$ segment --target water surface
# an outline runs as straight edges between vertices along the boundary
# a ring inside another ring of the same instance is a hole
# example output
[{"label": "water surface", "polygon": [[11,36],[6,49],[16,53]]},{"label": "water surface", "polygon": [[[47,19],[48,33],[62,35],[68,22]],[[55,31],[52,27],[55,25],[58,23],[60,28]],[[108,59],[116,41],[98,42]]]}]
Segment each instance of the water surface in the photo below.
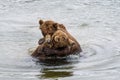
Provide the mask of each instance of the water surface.
[{"label": "water surface", "polygon": [[[93,0],[95,1],[87,0],[51,0],[0,0],[0,80],[56,80],[74,80],[72,79],[81,80],[119,80],[120,78],[120,16],[120,1],[118,0]],[[50,60],[43,62],[38,62],[30,56],[30,50],[37,46],[37,44],[38,40],[42,37],[41,33],[38,28],[39,25],[38,22],[39,19],[49,20],[50,19],[60,23],[63,23],[71,34],[76,38],[81,45],[83,52],[81,53],[82,57],[80,57],[77,55],[68,57],[67,59]]]}]

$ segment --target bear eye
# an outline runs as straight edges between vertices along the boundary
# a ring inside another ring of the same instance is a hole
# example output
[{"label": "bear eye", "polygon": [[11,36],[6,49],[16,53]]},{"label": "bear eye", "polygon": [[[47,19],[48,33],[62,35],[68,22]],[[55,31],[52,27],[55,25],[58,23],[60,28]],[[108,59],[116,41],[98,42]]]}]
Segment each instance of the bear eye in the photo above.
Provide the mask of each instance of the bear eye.
[{"label": "bear eye", "polygon": [[53,29],[51,27],[47,29],[51,31]]},{"label": "bear eye", "polygon": [[49,26],[50,29],[54,28],[52,27],[54,26]]}]

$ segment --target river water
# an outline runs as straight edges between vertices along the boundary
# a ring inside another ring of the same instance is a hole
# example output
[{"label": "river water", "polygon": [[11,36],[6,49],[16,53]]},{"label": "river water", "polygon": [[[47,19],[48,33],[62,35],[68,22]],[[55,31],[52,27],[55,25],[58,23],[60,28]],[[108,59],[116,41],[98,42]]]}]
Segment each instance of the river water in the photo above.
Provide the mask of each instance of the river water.
[{"label": "river water", "polygon": [[[120,0],[0,0],[0,80],[74,80],[72,79],[79,80],[120,80]],[[81,45],[81,46],[83,50],[80,57],[77,55],[73,55],[69,57],[66,59],[50,60],[43,62],[39,62],[31,57],[30,54],[31,49],[32,49],[37,46],[38,39],[39,40],[42,36],[40,31],[38,28],[39,25],[38,22],[39,19],[48,20],[53,20],[60,23],[63,23],[71,34],[76,38]]]}]

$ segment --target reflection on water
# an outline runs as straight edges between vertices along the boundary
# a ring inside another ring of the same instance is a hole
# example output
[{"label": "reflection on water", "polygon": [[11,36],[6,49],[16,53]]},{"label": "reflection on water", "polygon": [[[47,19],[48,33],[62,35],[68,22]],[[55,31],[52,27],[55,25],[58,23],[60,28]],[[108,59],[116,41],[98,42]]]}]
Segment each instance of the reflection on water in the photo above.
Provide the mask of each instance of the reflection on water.
[{"label": "reflection on water", "polygon": [[40,75],[40,79],[43,78],[53,78],[66,77],[73,76],[72,72],[59,71],[43,71],[43,73],[42,71],[43,75]]},{"label": "reflection on water", "polygon": [[35,63],[45,64],[43,65],[50,66],[59,66],[69,64],[72,62],[69,62],[65,59],[45,59],[47,60],[38,61]]},{"label": "reflection on water", "polygon": [[[57,72],[57,69],[62,69],[63,68],[67,70],[68,69],[72,69],[72,66],[66,66],[66,67],[63,65],[67,65],[71,64],[71,63],[65,60],[59,59],[56,59],[52,60],[45,60],[44,62],[40,62],[40,63],[42,66],[42,70],[41,71],[42,75],[37,75],[40,79],[47,78],[55,78],[64,77],[68,77],[73,75],[72,72],[73,71],[60,71],[58,70]],[[41,64],[42,63],[44,64]]]},{"label": "reflection on water", "polygon": [[41,79],[49,78],[53,78],[57,79],[55,78],[66,77],[73,76],[73,71],[68,71],[71,70],[73,67],[72,63],[73,64],[78,63],[78,58],[76,58],[74,57],[71,61],[71,57],[68,57],[64,58],[55,58],[43,60],[41,61],[42,60],[38,61],[34,61],[36,62],[36,65],[41,65],[41,71],[39,71],[43,74],[40,75],[38,75],[36,76],[40,78]]},{"label": "reflection on water", "polygon": [[[119,80],[120,76],[120,40],[120,21],[120,5],[120,1],[118,0],[93,0],[95,1],[87,0],[70,0],[72,1],[66,0],[11,0],[0,0],[0,80],[51,80],[55,79],[62,80],[74,80],[72,79],[79,80]],[[78,55],[72,55],[66,58],[60,59],[50,59],[39,61],[38,61],[30,56],[31,53],[37,45],[39,39],[43,37],[38,27],[39,25],[37,20],[42,19],[46,20],[51,19],[57,22],[62,23],[65,25],[68,30],[78,41],[81,45],[83,51],[80,56]]]}]

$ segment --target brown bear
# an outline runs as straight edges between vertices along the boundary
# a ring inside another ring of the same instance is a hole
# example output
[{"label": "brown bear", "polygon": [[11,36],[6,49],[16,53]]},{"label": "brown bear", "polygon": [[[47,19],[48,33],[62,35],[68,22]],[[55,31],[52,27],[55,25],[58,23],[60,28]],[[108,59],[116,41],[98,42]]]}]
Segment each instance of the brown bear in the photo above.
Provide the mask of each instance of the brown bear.
[{"label": "brown bear", "polygon": [[[40,44],[40,45],[37,49],[32,55],[32,56],[37,57],[38,55],[35,53],[39,53],[39,56],[43,55],[48,55],[46,56],[51,55],[52,55],[52,56],[57,54],[55,53],[59,53],[59,57],[61,54],[61,56],[66,55],[68,54],[65,54],[65,51],[69,52],[70,54],[70,47],[74,45],[74,41],[73,41],[70,39],[69,39],[68,35],[64,32],[60,30],[58,30],[53,34],[51,40],[52,38],[51,42],[47,43],[47,41],[46,43],[44,39],[43,41],[44,38],[40,40],[42,42],[38,44]],[[46,50],[50,51],[50,52],[46,52]],[[50,54],[51,51],[53,52],[51,53]],[[60,51],[63,50],[64,50],[64,51]],[[50,48],[51,50],[49,50]]]},{"label": "brown bear", "polygon": [[64,32],[61,30],[57,30],[51,37],[51,41],[49,42],[45,42],[45,40],[41,43],[43,44],[39,44],[43,47],[41,47],[42,50],[45,46],[46,47],[53,49],[57,49],[62,48],[69,46],[73,46],[75,43],[73,40],[69,39],[68,35]]},{"label": "brown bear", "polygon": [[44,37],[46,42],[50,42],[51,38],[51,37],[54,33],[55,31],[60,30],[66,30],[66,28],[62,25],[64,24],[59,24],[53,21],[49,20],[47,21],[39,20],[40,27],[39,27]]},{"label": "brown bear", "polygon": [[52,40],[51,43],[53,43],[53,44],[52,48],[55,49],[64,48],[65,47],[74,45],[75,43],[73,40],[69,39],[69,37],[66,33],[61,30],[57,30],[52,36]]},{"label": "brown bear", "polygon": [[[37,49],[33,52],[32,56],[38,57],[41,56],[47,56],[45,55],[50,56],[54,55],[59,56],[63,56],[71,54],[75,54],[76,52],[80,52],[82,51],[80,46],[79,44],[74,37],[69,34],[69,32],[68,32],[63,24],[59,24],[55,22],[50,20],[49,21],[45,21],[41,20],[39,21],[40,27],[40,29],[44,37],[45,38],[40,39],[38,43],[39,43],[39,45]],[[72,46],[68,45],[70,44],[69,42],[72,42],[73,45]],[[64,34],[62,37],[62,35],[64,33]],[[64,35],[66,37],[63,37]],[[60,32],[64,32],[63,33],[62,33]],[[55,36],[57,37],[52,37]],[[66,40],[65,42],[63,41]],[[67,40],[68,42],[66,42]],[[44,46],[44,50],[43,48]],[[56,34],[58,35],[55,35]]]},{"label": "brown bear", "polygon": [[[45,21],[41,20],[39,21],[40,25],[40,28],[43,34],[47,43],[48,42],[52,39],[50,39],[52,37],[49,37],[49,39],[45,37],[46,36],[50,35],[51,36],[56,32],[54,31],[61,30],[67,34],[69,38],[70,39],[76,43],[72,46],[71,52],[73,52],[77,51],[81,52],[82,50],[79,44],[76,40],[67,30],[63,24],[60,24],[50,20],[43,22]],[[47,30],[47,28],[48,28],[48,29]],[[49,33],[49,31],[50,31],[50,32]],[[45,34],[46,35],[44,35],[44,34]]]}]

